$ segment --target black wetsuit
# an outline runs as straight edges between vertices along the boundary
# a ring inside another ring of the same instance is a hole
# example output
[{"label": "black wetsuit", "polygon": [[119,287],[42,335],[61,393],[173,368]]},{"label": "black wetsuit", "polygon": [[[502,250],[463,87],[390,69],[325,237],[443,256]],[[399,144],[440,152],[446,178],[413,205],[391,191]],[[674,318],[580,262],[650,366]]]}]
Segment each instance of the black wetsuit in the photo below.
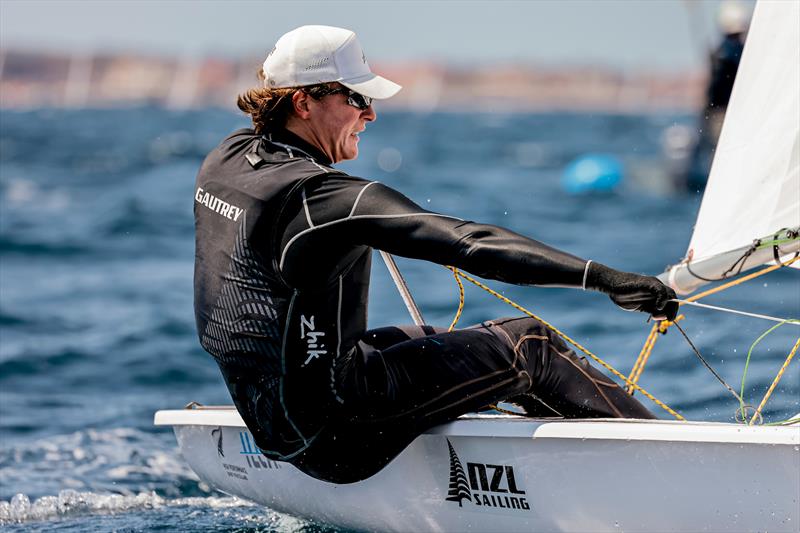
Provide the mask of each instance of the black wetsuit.
[{"label": "black wetsuit", "polygon": [[336,482],[354,482],[377,472],[423,430],[494,402],[525,393],[535,394],[541,415],[577,417],[653,417],[650,413],[531,318],[501,319],[448,333],[428,327],[392,327],[367,331],[367,304],[372,249],[454,266],[487,278],[519,284],[581,286],[586,261],[501,228],[429,212],[388,186],[347,175],[332,168],[324,155],[298,137],[286,131],[263,136],[241,129],[230,136],[207,157],[198,175],[195,196],[196,241],[195,302],[197,324],[202,346],[216,358],[235,404],[262,452],[270,458],[291,462],[312,476]]},{"label": "black wetsuit", "polygon": [[742,33],[726,34],[718,47],[711,55],[711,73],[707,90],[706,109],[719,108],[725,109],[729,102],[744,47],[744,39]]},{"label": "black wetsuit", "polygon": [[731,95],[744,47],[744,36],[738,33],[725,35],[720,44],[710,57],[711,69],[706,95],[706,102],[699,118],[698,129],[699,135],[688,160],[685,175],[685,184],[688,191],[697,192],[704,190],[711,167],[716,146],[719,139],[726,111]]}]

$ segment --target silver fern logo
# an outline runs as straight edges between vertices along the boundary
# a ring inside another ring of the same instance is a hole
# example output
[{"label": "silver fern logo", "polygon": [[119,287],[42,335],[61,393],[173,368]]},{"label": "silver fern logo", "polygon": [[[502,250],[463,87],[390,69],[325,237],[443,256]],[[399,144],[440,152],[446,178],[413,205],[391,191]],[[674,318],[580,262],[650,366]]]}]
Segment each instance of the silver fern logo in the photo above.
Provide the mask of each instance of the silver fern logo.
[{"label": "silver fern logo", "polygon": [[450,457],[450,475],[448,495],[445,501],[457,501],[461,508],[465,499],[470,502],[471,496],[470,487],[462,465],[449,439],[446,439],[448,445]]},{"label": "silver fern logo", "polygon": [[467,462],[465,469],[451,442],[446,438],[449,452],[450,464],[450,476],[446,501],[457,502],[462,508],[465,501],[470,502],[476,507],[488,507],[497,509],[520,510],[530,511],[530,506],[525,495],[526,491],[518,488],[513,466]]}]

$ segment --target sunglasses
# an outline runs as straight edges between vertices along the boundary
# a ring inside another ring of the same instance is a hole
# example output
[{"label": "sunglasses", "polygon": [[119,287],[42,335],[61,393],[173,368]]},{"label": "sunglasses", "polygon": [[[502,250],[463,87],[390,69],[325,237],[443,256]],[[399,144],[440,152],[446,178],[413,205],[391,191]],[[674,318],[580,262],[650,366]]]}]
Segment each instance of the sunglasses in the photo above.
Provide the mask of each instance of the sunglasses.
[{"label": "sunglasses", "polygon": [[325,88],[310,93],[314,98],[319,99],[325,96],[337,94],[344,94],[347,98],[346,103],[351,106],[363,111],[365,110],[371,105],[373,98],[365,96],[345,87],[340,87],[338,88]]}]

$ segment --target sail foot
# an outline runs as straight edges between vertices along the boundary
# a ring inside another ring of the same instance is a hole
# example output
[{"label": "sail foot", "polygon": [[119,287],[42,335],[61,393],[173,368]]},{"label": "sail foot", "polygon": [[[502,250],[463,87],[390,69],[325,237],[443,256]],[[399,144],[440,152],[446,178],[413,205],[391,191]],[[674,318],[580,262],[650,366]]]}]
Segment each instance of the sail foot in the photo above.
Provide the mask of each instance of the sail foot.
[{"label": "sail foot", "polygon": [[[680,295],[690,294],[705,284],[732,278],[739,274],[754,268],[771,263],[775,264],[776,260],[785,262],[791,255],[800,253],[800,239],[798,235],[799,228],[787,230],[781,230],[776,236],[757,241],[752,245],[746,246],[727,252],[699,260],[685,261],[669,268],[657,278],[671,287]],[[769,245],[771,240],[777,243],[773,246]]]}]

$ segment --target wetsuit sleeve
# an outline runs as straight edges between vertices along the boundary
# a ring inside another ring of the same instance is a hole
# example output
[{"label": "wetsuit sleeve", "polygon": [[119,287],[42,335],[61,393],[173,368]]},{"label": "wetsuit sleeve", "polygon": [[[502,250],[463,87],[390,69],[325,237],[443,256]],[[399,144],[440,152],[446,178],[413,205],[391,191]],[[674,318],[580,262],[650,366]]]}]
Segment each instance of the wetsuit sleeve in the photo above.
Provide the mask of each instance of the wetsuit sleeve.
[{"label": "wetsuit sleeve", "polygon": [[380,183],[373,182],[363,189],[352,210],[347,233],[355,242],[401,256],[426,260],[445,265],[451,265],[482,277],[523,285],[552,285],[578,287],[582,285],[587,261],[501,227],[467,221],[425,210],[400,193]]}]

